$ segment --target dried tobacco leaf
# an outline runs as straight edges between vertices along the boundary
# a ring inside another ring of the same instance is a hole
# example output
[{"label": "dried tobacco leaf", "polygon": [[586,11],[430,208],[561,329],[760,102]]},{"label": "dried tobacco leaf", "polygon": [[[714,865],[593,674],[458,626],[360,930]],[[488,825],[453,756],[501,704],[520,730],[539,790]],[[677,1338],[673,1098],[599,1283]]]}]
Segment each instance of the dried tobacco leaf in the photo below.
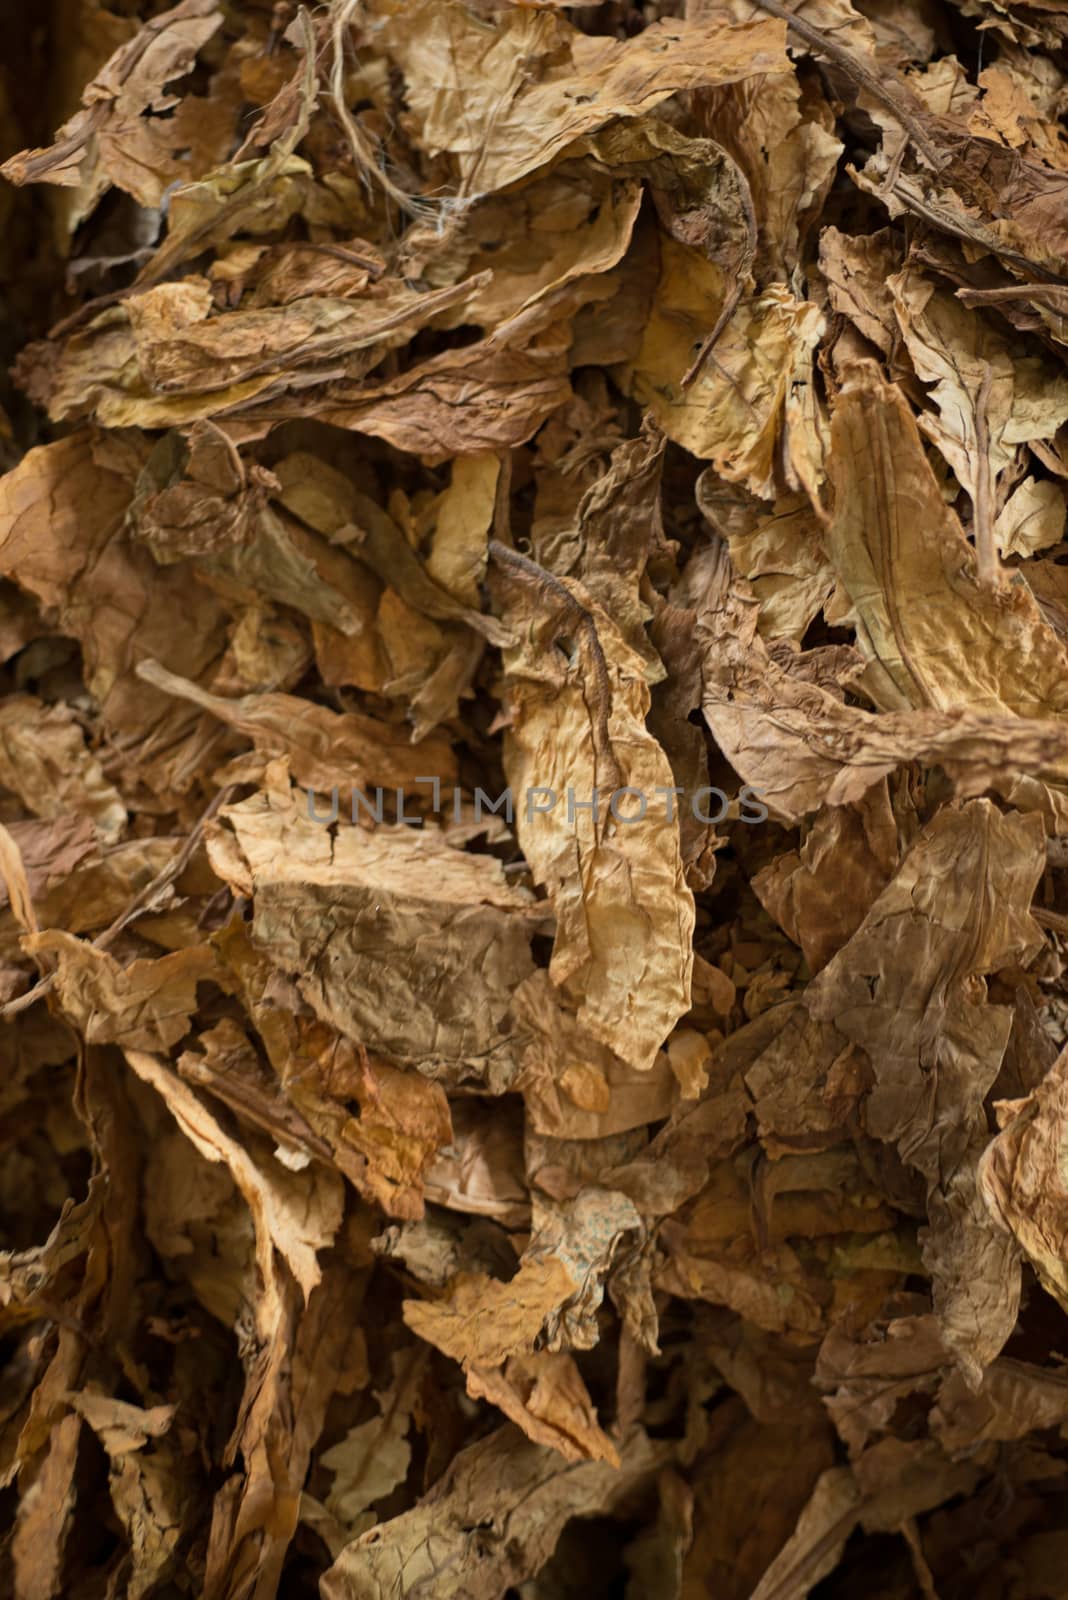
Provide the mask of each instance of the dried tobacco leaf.
[{"label": "dried tobacco leaf", "polygon": [[8,376],[0,385],[0,1482],[7,1509],[0,1588],[16,1600],[291,1600],[645,1600],[1052,1596],[1063,1591],[1067,1394],[1057,1317],[1068,1304],[1068,690],[1068,271],[1065,17],[1052,0],[334,0],[319,9],[262,0],[66,1],[9,17],[0,76],[0,282]]}]

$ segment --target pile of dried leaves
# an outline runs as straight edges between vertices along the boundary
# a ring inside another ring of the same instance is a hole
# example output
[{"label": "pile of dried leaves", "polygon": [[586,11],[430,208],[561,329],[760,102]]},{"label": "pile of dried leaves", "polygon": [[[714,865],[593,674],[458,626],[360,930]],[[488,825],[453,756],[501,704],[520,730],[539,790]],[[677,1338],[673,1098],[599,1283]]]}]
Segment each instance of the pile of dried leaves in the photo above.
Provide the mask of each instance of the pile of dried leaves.
[{"label": "pile of dried leaves", "polygon": [[0,415],[0,1047],[1,1592],[18,1600],[289,1600],[828,1599],[1038,1600],[1068,1595],[1068,1059],[1068,687],[1068,10],[1062,0],[335,0],[310,12],[282,0],[56,0],[5,7],[0,254],[9,378]]}]

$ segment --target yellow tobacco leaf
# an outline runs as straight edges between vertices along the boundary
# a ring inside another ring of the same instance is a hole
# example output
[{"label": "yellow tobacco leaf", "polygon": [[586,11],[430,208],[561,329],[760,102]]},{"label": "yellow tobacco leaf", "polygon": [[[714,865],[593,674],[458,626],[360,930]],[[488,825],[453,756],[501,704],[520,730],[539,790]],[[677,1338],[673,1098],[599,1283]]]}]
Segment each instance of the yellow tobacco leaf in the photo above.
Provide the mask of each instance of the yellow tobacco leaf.
[{"label": "yellow tobacco leaf", "polygon": [[124,968],[111,954],[54,928],[31,936],[27,946],[31,953],[56,960],[55,988],[62,1011],[90,1044],[117,1043],[139,1050],[168,1049],[189,1031],[191,1014],[197,1007],[196,984],[217,974],[215,953],[205,946],[196,946],[158,958],[137,960]]},{"label": "yellow tobacco leaf", "polygon": [[681,383],[707,335],[717,326],[729,286],[721,269],[687,246],[662,238],[660,280],[640,351],[626,380],[633,397],[649,407],[666,434],[699,458],[712,462],[717,472],[729,481],[742,483],[763,499],[801,486],[808,474],[806,459],[823,457],[822,420],[806,418],[799,399],[813,384],[813,352],[825,325],[816,305],[798,300],[781,284],[743,299],[690,385]]},{"label": "yellow tobacco leaf", "polygon": [[578,1287],[564,1263],[550,1256],[540,1260],[524,1262],[511,1280],[502,1283],[483,1274],[459,1274],[443,1299],[435,1302],[408,1300],[403,1303],[404,1322],[419,1336],[464,1365],[495,1368],[512,1355],[530,1354],[549,1314],[557,1309]]},{"label": "yellow tobacco leaf", "polygon": [[879,708],[890,710],[924,706],[945,710],[1011,712],[1025,718],[1063,715],[1068,708],[1068,657],[1021,577],[992,586],[979,582],[976,559],[952,510],[945,504],[923,450],[916,424],[899,388],[886,384],[870,364],[860,364],[839,398],[833,422],[831,470],[835,493],[835,514],[828,535],[831,556],[855,610],[859,644],[869,662],[863,681]]},{"label": "yellow tobacco leaf", "polygon": [[[718,20],[701,23],[659,20],[629,41],[585,35],[557,15],[524,7],[498,15],[491,24],[454,0],[418,0],[412,5],[393,0],[375,0],[379,37],[404,74],[409,105],[421,121],[420,136],[426,149],[455,154],[465,196],[501,189],[548,162],[574,141],[617,118],[640,116],[679,91],[787,68],[781,23],[768,19],[735,28]],[[536,73],[526,63],[540,62]]]},{"label": "yellow tobacco leaf", "polygon": [[600,1426],[589,1393],[572,1356],[544,1351],[526,1355],[512,1355],[499,1371],[474,1365],[467,1372],[467,1389],[472,1398],[484,1398],[494,1404],[534,1442],[557,1451],[569,1461],[600,1460],[618,1468],[620,1464],[619,1452]]},{"label": "yellow tobacco leaf", "polygon": [[[651,1068],[662,1043],[689,1005],[693,898],[684,881],[676,810],[669,816],[664,794],[674,782],[665,755],[644,726],[650,698],[642,662],[609,618],[578,583],[553,577],[526,559],[505,551],[497,560],[497,579],[508,622],[522,631],[520,642],[503,653],[511,715],[505,746],[505,771],[520,802],[516,820],[520,845],[537,879],[549,887],[558,926],[549,976],[577,1003],[579,1022],[624,1060],[637,1068]],[[618,817],[608,810],[614,793],[627,790],[615,803]]]}]

